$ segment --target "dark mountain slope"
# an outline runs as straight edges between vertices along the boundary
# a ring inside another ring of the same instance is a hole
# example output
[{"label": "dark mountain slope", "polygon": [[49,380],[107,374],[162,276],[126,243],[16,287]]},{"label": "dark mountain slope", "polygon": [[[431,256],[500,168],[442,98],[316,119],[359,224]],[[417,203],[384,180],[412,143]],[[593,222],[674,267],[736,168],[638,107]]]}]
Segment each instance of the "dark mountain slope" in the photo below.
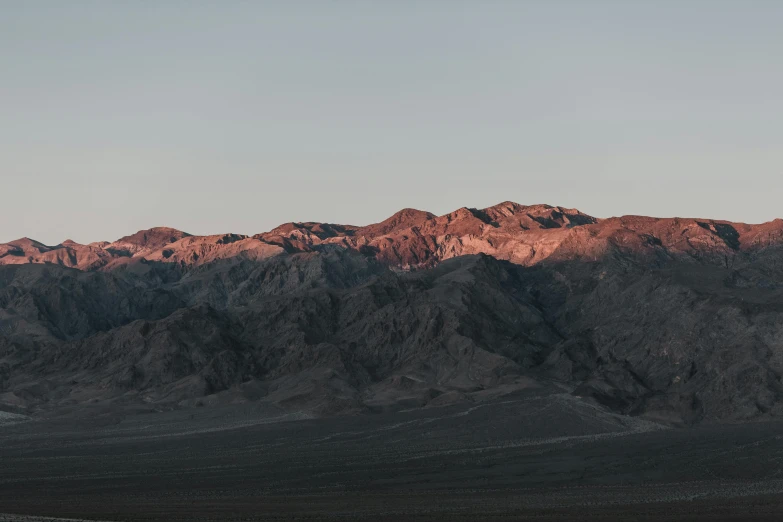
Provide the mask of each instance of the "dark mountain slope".
[{"label": "dark mountain slope", "polygon": [[[117,305],[90,306],[83,309],[51,290],[40,293],[38,309],[57,310],[63,318],[82,313],[81,330],[63,339],[58,328],[41,334],[31,349],[37,351],[32,361],[8,346],[1,355],[12,376],[6,383],[6,392],[23,400],[7,398],[5,402],[47,408],[76,400],[146,400],[171,405],[236,387],[255,388],[278,402],[299,404],[306,408],[356,409],[396,402],[392,388],[404,382],[406,398],[414,394],[422,405],[433,396],[450,390],[473,391],[511,380],[544,359],[557,337],[519,284],[514,268],[486,257],[456,259],[429,273],[396,274],[356,253],[336,251],[277,258],[263,262],[215,264],[209,277],[199,270],[159,289],[158,303],[183,303],[182,307],[161,318],[151,317],[114,326],[127,317],[115,317]],[[147,295],[135,286],[113,286],[122,305],[133,296]],[[61,288],[71,272],[50,266],[51,272],[63,272],[48,288]],[[108,287],[104,273],[80,274],[100,281]],[[31,382],[47,391],[39,396],[30,393]],[[90,294],[81,299],[100,303],[103,296]],[[306,387],[299,382],[304,374],[311,375]],[[339,394],[330,392],[339,380]],[[375,400],[376,394],[390,397]]]}]

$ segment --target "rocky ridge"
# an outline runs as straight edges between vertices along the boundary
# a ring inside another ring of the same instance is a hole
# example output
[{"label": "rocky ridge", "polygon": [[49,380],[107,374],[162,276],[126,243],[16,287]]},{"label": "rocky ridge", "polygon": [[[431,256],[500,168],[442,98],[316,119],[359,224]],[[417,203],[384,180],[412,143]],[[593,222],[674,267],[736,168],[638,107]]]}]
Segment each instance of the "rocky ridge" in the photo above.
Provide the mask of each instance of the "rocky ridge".
[{"label": "rocky ridge", "polygon": [[260,400],[291,410],[320,415],[356,413],[479,401],[552,382],[575,395],[621,413],[674,424],[769,418],[783,413],[783,219],[755,226],[713,220],[627,216],[600,220],[569,208],[505,203],[481,210],[464,208],[440,217],[408,208],[380,223],[363,227],[314,223],[288,223],[264,234],[197,236],[166,228],[149,229],[116,241],[83,245],[67,241],[53,248],[26,238],[0,246],[0,410],[32,414],[124,408],[170,408]]},{"label": "rocky ridge", "polygon": [[250,236],[235,234],[196,236],[166,227],[143,230],[110,243],[100,242],[82,245],[69,240],[53,247],[25,238],[0,245],[0,264],[49,263],[88,271],[113,269],[119,266],[142,261],[158,261],[193,266],[236,256],[261,259],[284,253],[309,252],[332,245],[355,250],[388,266],[405,269],[429,268],[444,260],[463,255],[484,254],[527,267],[545,260],[596,259],[615,251],[650,257],[709,259],[726,265],[740,253],[750,253],[783,243],[783,220],[754,225],[715,220],[683,218],[655,218],[636,216],[598,219],[574,209],[544,205],[524,206],[510,201],[482,209],[462,208],[441,216],[413,209],[403,209],[382,222],[362,227],[311,222],[286,223],[270,231]]}]

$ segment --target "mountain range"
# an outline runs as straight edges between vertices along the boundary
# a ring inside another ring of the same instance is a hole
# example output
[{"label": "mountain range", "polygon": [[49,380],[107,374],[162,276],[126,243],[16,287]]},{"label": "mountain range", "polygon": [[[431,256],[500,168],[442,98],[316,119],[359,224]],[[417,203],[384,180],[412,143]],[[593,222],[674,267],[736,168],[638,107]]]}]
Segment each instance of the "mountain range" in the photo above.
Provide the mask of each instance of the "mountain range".
[{"label": "mountain range", "polygon": [[115,240],[84,245],[69,240],[53,247],[25,238],[0,245],[0,411],[49,416],[85,412],[95,416],[118,410],[159,410],[259,401],[320,417],[481,402],[540,386],[557,386],[577,398],[613,412],[674,425],[766,419],[783,412],[783,219],[753,226],[719,220],[630,216],[601,219],[567,208],[506,202],[484,209],[462,208],[442,216],[407,208],[379,223],[363,227],[311,222],[286,223],[266,233],[199,236],[161,226]]}]

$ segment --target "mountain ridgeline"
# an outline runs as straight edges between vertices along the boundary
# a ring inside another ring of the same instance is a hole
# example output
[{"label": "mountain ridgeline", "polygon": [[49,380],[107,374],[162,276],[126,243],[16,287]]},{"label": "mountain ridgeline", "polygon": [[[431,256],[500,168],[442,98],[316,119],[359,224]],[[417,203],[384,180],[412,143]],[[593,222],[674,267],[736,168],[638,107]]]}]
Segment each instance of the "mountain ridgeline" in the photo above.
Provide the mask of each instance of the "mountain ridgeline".
[{"label": "mountain ridgeline", "polygon": [[320,223],[287,223],[263,234],[196,236],[169,228],[153,228],[110,242],[48,246],[27,238],[0,245],[0,411],[45,415],[83,410],[164,409],[262,400],[284,409],[318,415],[367,413],[481,401],[537,386],[558,386],[570,394],[615,412],[671,424],[764,419],[783,414],[783,219],[753,226],[717,220],[628,216],[600,220],[573,209],[505,202],[482,210],[463,208],[442,216],[406,208],[383,222],[363,227]]}]

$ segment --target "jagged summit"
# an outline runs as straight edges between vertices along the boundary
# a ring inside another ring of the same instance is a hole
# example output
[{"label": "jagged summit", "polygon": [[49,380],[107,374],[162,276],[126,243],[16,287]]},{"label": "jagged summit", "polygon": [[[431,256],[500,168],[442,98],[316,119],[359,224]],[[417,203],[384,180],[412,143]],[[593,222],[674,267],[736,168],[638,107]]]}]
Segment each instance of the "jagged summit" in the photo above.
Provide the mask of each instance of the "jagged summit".
[{"label": "jagged summit", "polygon": [[411,208],[404,208],[383,221],[378,223],[359,228],[355,231],[355,235],[365,235],[372,236],[389,234],[397,230],[410,228],[435,217],[435,215],[429,212]]},{"label": "jagged summit", "polygon": [[121,243],[132,244],[144,247],[159,244],[170,243],[182,238],[191,236],[191,234],[169,227],[151,227],[153,228],[140,230],[134,234],[122,237],[113,243]]},{"label": "jagged summit", "polygon": [[22,248],[48,249],[52,247],[50,247],[40,242],[27,237],[23,237],[9,242],[6,244]]},{"label": "jagged summit", "polygon": [[133,256],[143,252],[151,252],[169,244],[173,243],[185,237],[190,237],[191,234],[169,227],[154,227],[149,229],[139,231],[134,234],[120,238],[114,242],[107,245],[106,249],[122,256]]}]

